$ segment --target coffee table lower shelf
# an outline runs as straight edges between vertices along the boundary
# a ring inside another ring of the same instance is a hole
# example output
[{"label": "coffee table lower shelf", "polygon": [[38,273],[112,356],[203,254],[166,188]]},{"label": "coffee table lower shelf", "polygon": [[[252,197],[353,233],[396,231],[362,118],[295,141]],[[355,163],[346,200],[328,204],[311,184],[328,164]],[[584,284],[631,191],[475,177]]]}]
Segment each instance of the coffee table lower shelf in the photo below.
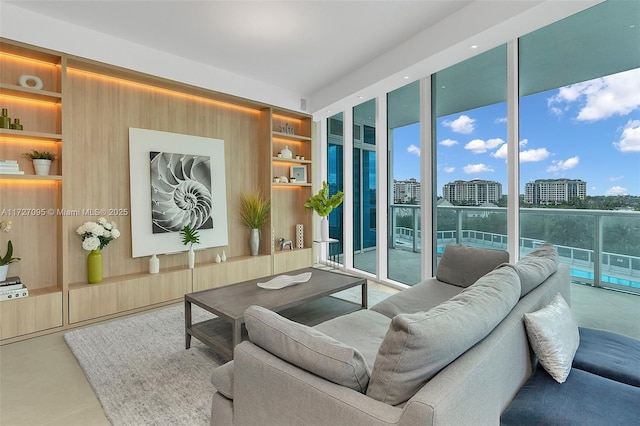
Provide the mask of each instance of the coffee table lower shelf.
[{"label": "coffee table lower shelf", "polygon": [[[361,304],[330,296],[327,296],[307,303],[283,310],[279,314],[293,321],[310,326],[316,325],[333,318],[363,309]],[[193,324],[185,330],[187,334],[199,340],[227,359],[232,359],[232,328],[230,323],[221,318],[216,317],[212,319]],[[247,331],[243,323],[241,333],[243,341],[248,339]]]}]

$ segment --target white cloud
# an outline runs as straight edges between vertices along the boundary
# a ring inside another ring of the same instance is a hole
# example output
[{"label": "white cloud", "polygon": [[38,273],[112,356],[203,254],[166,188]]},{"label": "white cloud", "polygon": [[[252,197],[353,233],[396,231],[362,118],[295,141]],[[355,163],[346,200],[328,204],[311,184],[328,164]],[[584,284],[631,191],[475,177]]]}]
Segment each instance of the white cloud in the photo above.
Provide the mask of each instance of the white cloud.
[{"label": "white cloud", "polygon": [[476,154],[483,153],[489,150],[495,149],[505,143],[501,138],[495,138],[486,140],[479,139],[475,139],[467,143],[464,148],[471,151]]},{"label": "white cloud", "polygon": [[481,163],[479,164],[469,164],[465,166],[464,165],[463,171],[467,174],[474,174],[479,173],[494,172],[494,169],[487,165]]},{"label": "white cloud", "polygon": [[[521,163],[530,162],[535,162],[542,161],[548,158],[550,155],[549,151],[545,148],[539,148],[537,149],[521,150],[519,154],[520,161]],[[508,150],[507,148],[507,144],[502,144],[498,150],[491,154],[492,157],[500,159],[507,159]],[[520,148],[526,146],[529,140],[525,139],[519,142]]]},{"label": "white cloud", "polygon": [[624,152],[640,152],[640,120],[629,120],[626,124],[622,132],[621,138],[619,142],[614,142],[613,144],[619,151]]},{"label": "white cloud", "polygon": [[519,157],[521,163],[528,162],[538,162],[547,159],[550,155],[549,151],[545,148],[540,148],[536,149],[532,149],[523,151],[520,152]]},{"label": "white cloud", "polygon": [[446,139],[442,141],[439,144],[443,146],[450,147],[458,144],[458,142],[454,140],[450,139]]},{"label": "white cloud", "polygon": [[471,134],[475,129],[475,124],[476,120],[471,118],[466,115],[461,115],[460,117],[452,121],[446,120],[442,123],[445,127],[449,127],[453,131],[457,133],[467,134]]},{"label": "white cloud", "polygon": [[[580,102],[580,111],[575,118],[580,121],[595,121],[605,119],[617,115],[627,115],[640,106],[640,68],[588,81],[567,86],[559,89],[557,94],[547,100],[551,113],[558,115],[562,110],[562,105],[575,102]],[[560,103],[560,107],[554,106]]]},{"label": "white cloud", "polygon": [[629,195],[629,193],[627,189],[623,187],[619,186],[614,186],[609,189],[605,191],[605,195],[610,196],[625,195]]},{"label": "white cloud", "polygon": [[446,167],[442,170],[446,173],[453,173],[455,171],[455,167]]},{"label": "white cloud", "polygon": [[502,159],[507,159],[508,149],[508,145],[506,144],[502,144],[498,150],[491,154],[492,157]]},{"label": "white cloud", "polygon": [[556,161],[553,161],[551,166],[547,167],[547,172],[556,172],[563,171],[571,169],[575,167],[579,164],[579,157],[575,156],[568,159],[564,161],[560,160]]},{"label": "white cloud", "polygon": [[495,122],[497,124],[503,123],[507,123],[507,117],[500,117],[496,119]]},{"label": "white cloud", "polygon": [[609,181],[613,182],[618,181],[623,179],[623,176],[615,176],[613,177],[609,177]]},{"label": "white cloud", "polygon": [[413,144],[412,144],[407,148],[407,152],[415,155],[420,156],[421,153],[421,149],[417,146]]}]

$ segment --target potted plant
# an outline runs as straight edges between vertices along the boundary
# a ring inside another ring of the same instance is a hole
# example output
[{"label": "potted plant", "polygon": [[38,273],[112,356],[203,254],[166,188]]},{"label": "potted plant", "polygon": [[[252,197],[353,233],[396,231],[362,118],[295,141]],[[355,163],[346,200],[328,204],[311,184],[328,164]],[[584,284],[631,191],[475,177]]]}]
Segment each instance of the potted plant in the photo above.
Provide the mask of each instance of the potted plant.
[{"label": "potted plant", "polygon": [[[0,281],[4,281],[7,277],[8,270],[9,264],[16,262],[21,259],[12,257],[13,255],[13,246],[11,241],[9,240],[7,244],[7,250],[4,256],[0,255]],[[6,232],[8,233],[11,229],[12,221],[0,221],[0,231]]]},{"label": "potted plant", "polygon": [[241,221],[251,230],[250,237],[250,251],[252,256],[256,256],[259,251],[259,229],[268,221],[268,215],[271,205],[270,200],[263,196],[261,192],[256,190],[252,192],[246,192],[242,194],[240,202]]},{"label": "potted plant", "polygon": [[315,195],[309,198],[304,204],[305,209],[309,210],[310,209],[314,210],[321,218],[321,241],[329,241],[329,229],[327,217],[333,209],[337,207],[342,203],[344,196],[343,192],[339,191],[335,194],[329,197],[329,187],[327,181],[322,181],[322,189]]},{"label": "potted plant", "polygon": [[193,249],[193,244],[200,244],[199,235],[197,229],[188,225],[186,225],[180,232],[184,246],[189,245],[188,258],[188,265],[190,269],[193,269],[195,265],[195,253]]},{"label": "potted plant", "polygon": [[33,162],[35,173],[37,175],[49,175],[51,164],[56,158],[56,154],[52,152],[48,151],[43,151],[31,150],[33,151],[24,154],[25,157],[30,158]]}]

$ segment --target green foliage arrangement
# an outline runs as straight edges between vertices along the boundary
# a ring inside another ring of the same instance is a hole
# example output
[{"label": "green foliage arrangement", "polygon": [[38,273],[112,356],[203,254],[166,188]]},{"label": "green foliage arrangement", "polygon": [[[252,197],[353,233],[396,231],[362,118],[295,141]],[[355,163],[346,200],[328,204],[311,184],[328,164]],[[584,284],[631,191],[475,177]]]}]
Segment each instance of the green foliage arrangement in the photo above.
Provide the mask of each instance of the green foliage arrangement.
[{"label": "green foliage arrangement", "polygon": [[344,196],[343,192],[339,191],[335,194],[329,197],[329,187],[327,181],[322,181],[322,189],[315,195],[311,197],[305,202],[304,206],[306,210],[313,209],[320,217],[328,216],[334,208],[338,207],[342,203]]},{"label": "green foliage arrangement", "polygon": [[260,229],[267,221],[269,212],[271,205],[270,201],[264,197],[260,191],[254,191],[241,194],[240,207],[241,219],[244,224],[251,229]]},{"label": "green foliage arrangement", "polygon": [[48,151],[41,151],[33,150],[30,152],[22,154],[24,155],[24,156],[33,160],[36,159],[44,159],[54,161],[56,158],[56,154],[52,152]]},{"label": "green foliage arrangement", "polygon": [[185,246],[189,244],[189,248],[192,248],[193,244],[200,244],[199,238],[199,234],[196,228],[186,225],[180,232],[181,238],[182,236],[182,241]]}]

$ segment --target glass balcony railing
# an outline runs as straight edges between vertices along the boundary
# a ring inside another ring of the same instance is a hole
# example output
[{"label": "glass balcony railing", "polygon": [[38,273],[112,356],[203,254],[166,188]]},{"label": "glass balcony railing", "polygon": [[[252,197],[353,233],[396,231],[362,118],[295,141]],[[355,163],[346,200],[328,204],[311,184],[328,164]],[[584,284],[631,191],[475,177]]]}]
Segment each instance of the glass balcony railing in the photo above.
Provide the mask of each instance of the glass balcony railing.
[{"label": "glass balcony railing", "polygon": [[[557,247],[561,263],[568,265],[574,282],[640,294],[640,212],[538,208],[522,208],[520,212],[521,235],[519,243],[521,257],[546,241],[552,243]],[[507,208],[485,207],[439,206],[437,210],[437,242],[438,258],[447,243],[457,243],[492,249],[507,249]],[[417,254],[421,251],[420,211],[417,205],[391,205],[391,222],[389,243],[391,248]],[[416,256],[415,261],[420,262],[420,257]]]}]

